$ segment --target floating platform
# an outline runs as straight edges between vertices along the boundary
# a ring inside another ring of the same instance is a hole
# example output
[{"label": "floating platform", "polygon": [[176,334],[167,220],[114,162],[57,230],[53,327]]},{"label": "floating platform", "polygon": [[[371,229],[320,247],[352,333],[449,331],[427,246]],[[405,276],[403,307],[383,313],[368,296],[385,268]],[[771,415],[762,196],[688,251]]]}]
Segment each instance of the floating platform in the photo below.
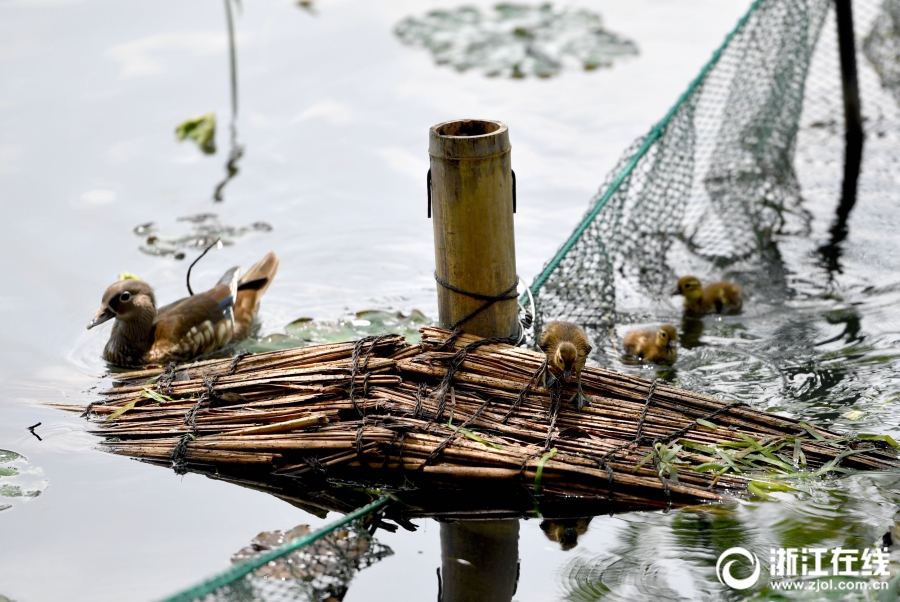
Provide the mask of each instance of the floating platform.
[{"label": "floating platform", "polygon": [[524,498],[533,506],[565,500],[624,508],[658,508],[734,500],[788,489],[792,480],[860,470],[896,469],[900,465],[890,437],[849,438],[796,420],[656,382],[588,366],[583,373],[583,389],[591,405],[578,412],[573,403],[574,385],[544,387],[540,374],[545,355],[527,349],[434,328],[423,328],[421,343],[413,345],[397,334],[384,336],[111,375],[117,382],[85,410],[105,450],[186,471],[205,473],[278,494],[274,481],[286,479],[300,485],[322,481],[398,493],[441,488],[463,498],[506,487],[519,502],[504,505],[514,514]]}]

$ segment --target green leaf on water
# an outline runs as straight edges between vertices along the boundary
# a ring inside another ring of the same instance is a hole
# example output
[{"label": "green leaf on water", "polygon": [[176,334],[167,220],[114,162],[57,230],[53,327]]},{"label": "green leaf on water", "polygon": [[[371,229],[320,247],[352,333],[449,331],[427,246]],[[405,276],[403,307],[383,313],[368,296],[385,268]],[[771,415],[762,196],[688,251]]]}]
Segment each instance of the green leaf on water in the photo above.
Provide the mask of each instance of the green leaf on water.
[{"label": "green leaf on water", "polygon": [[698,419],[695,421],[698,425],[715,430],[717,430],[719,426],[709,421],[702,419]]},{"label": "green leaf on water", "polygon": [[777,499],[763,491],[764,490],[755,484],[758,482],[750,481],[747,486],[748,490],[754,495],[768,501],[776,500]]},{"label": "green leaf on water", "polygon": [[0,462],[9,462],[14,461],[19,459],[23,459],[23,456],[13,451],[0,449]]},{"label": "green leaf on water", "polygon": [[201,151],[207,154],[212,154],[216,152],[215,141],[216,118],[214,113],[211,112],[186,120],[178,125],[175,130],[176,137],[180,142],[187,138],[191,138],[196,142]]},{"label": "green leaf on water", "polygon": [[19,471],[15,468],[11,467],[0,467],[0,477],[9,477],[18,475]]},{"label": "green leaf on water", "polygon": [[140,277],[130,272],[124,271],[118,275],[118,281],[131,280],[138,280],[138,281],[142,280]]},{"label": "green leaf on water", "polygon": [[755,481],[751,481],[757,488],[768,491],[793,492],[799,492],[800,490],[783,483],[768,481],[753,480]]}]

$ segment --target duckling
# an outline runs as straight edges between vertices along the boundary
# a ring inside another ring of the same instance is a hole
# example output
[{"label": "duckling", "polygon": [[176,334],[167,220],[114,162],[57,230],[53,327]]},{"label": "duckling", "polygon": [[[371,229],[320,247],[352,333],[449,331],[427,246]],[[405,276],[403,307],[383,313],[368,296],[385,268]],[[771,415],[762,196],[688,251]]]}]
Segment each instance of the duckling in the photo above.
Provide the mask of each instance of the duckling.
[{"label": "duckling", "polygon": [[743,295],[741,288],[736,284],[728,282],[715,282],[703,287],[698,279],[693,276],[685,276],[679,280],[676,288],[672,291],[672,295],[681,295],[685,297],[684,306],[687,311],[695,313],[706,313],[710,312],[732,314],[739,313],[742,307]]},{"label": "duckling", "polygon": [[555,321],[548,324],[540,339],[540,347],[545,353],[547,357],[547,369],[544,374],[544,384],[546,388],[546,371],[560,373],[565,382],[569,382],[573,376],[577,379],[577,407],[580,411],[588,402],[582,391],[581,374],[586,362],[587,357],[592,349],[585,333],[580,327],[570,322]]},{"label": "duckling", "polygon": [[624,345],[626,352],[645,361],[660,364],[669,364],[674,362],[677,356],[676,346],[678,341],[677,329],[672,324],[664,324],[657,330],[650,329],[630,331],[624,339]]},{"label": "duckling", "polygon": [[103,356],[109,363],[120,366],[139,366],[149,364],[162,364],[172,361],[185,361],[214,352],[242,339],[248,335],[261,298],[274,277],[279,263],[274,253],[269,253],[257,263],[240,279],[238,267],[230,269],[212,289],[180,300],[157,309],[153,288],[144,281],[132,279],[123,280],[112,285],[104,293],[100,310],[88,325],[89,329],[115,318],[110,338],[104,349]]}]

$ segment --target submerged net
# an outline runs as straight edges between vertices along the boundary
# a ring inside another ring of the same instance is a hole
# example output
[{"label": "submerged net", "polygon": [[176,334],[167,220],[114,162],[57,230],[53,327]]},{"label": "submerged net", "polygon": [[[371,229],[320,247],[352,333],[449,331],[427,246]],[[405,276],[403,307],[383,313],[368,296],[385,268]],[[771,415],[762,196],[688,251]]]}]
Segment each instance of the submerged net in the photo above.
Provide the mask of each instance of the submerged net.
[{"label": "submerged net", "polygon": [[[538,324],[557,318],[581,323],[597,337],[605,337],[616,323],[641,321],[651,315],[671,312],[668,296],[680,276],[692,273],[703,279],[731,278],[739,282],[750,272],[769,279],[775,236],[807,232],[810,218],[801,203],[801,190],[794,162],[801,128],[827,128],[831,139],[843,141],[843,103],[832,0],[757,0],[667,115],[645,136],[632,143],[593,199],[583,220],[530,286],[538,302]],[[900,82],[900,1],[886,0],[883,4],[854,2],[855,29],[863,52],[857,54],[865,116],[896,114],[896,102],[887,107],[881,87]]]}]

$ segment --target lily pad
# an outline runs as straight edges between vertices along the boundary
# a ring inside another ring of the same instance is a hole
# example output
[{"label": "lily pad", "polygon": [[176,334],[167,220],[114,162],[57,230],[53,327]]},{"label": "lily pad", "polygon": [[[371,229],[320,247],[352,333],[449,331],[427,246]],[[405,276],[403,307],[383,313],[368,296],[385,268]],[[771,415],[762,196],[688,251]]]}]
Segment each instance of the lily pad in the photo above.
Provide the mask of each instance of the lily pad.
[{"label": "lily pad", "polygon": [[15,452],[8,450],[0,450],[0,511],[11,508],[17,501],[38,497],[47,486],[47,481],[44,477],[43,471],[39,467],[29,466],[27,458]]},{"label": "lily pad", "polygon": [[202,152],[206,154],[212,154],[216,152],[215,141],[216,118],[214,113],[210,112],[184,121],[177,126],[175,130],[176,137],[180,142],[187,138],[191,138],[195,141]]},{"label": "lily pad", "polygon": [[346,341],[385,334],[401,334],[411,343],[415,344],[421,339],[420,328],[433,322],[418,310],[414,310],[408,315],[398,312],[391,312],[379,310],[367,310],[333,321],[318,321],[308,317],[300,318],[287,325],[286,332],[273,334],[256,341],[247,341],[241,344],[240,348],[253,352],[257,352],[296,347],[312,344],[319,344]]},{"label": "lily pad", "polygon": [[13,451],[0,449],[0,462],[11,462],[17,460],[21,458],[24,459],[21,455]]},{"label": "lily pad", "polygon": [[484,13],[479,8],[466,6],[451,10],[435,10],[422,17],[408,17],[395,26],[395,33],[404,44],[428,48],[437,63],[451,65],[459,71],[478,69],[487,75],[520,78],[528,76],[549,77],[559,74],[567,66],[590,70],[610,66],[619,57],[635,55],[639,52],[635,43],[605,29],[599,14],[583,9],[566,8],[556,9],[550,3],[541,5],[499,4]]},{"label": "lily pad", "polygon": [[336,321],[316,321],[302,318],[288,325],[286,329],[290,336],[314,343],[324,343],[346,341],[376,335],[392,333],[404,335],[409,341],[415,343],[421,338],[419,328],[432,322],[426,316],[417,310],[413,310],[408,316],[400,312],[395,313],[377,310],[360,311],[352,317],[343,318]]}]

